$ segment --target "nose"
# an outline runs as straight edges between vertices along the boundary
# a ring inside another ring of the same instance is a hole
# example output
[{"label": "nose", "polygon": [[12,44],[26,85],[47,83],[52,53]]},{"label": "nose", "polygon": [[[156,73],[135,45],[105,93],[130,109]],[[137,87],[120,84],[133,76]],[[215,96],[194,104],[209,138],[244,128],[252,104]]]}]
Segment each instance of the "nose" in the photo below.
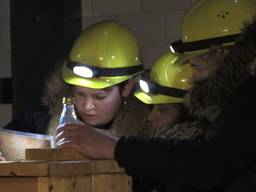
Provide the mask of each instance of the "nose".
[{"label": "nose", "polygon": [[95,104],[92,98],[87,98],[84,104],[84,108],[87,112],[88,111],[95,109]]},{"label": "nose", "polygon": [[200,78],[200,73],[198,71],[194,70],[193,69],[192,76],[192,81],[194,81],[194,82],[199,80]]},{"label": "nose", "polygon": [[147,120],[150,121],[154,121],[157,117],[157,113],[155,109],[156,108],[152,108],[147,117]]}]

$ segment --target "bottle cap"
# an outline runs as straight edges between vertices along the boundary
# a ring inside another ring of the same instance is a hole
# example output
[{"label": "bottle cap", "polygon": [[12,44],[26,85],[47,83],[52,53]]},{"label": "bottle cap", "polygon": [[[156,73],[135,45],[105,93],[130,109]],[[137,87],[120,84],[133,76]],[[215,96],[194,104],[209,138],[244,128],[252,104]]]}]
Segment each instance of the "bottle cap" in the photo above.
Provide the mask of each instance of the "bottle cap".
[{"label": "bottle cap", "polygon": [[62,103],[65,104],[73,104],[74,102],[74,98],[72,97],[63,97],[63,99]]}]

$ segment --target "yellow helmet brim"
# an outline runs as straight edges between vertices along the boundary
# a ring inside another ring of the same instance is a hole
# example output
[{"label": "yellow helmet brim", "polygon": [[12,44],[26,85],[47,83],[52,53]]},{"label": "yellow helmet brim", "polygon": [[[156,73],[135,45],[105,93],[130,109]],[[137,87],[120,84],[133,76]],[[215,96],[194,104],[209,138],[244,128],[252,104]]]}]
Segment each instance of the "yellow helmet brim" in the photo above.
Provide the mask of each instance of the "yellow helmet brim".
[{"label": "yellow helmet brim", "polygon": [[184,64],[189,62],[189,60],[195,57],[205,53],[210,50],[208,49],[206,50],[202,50],[190,52],[181,54],[183,56],[178,57],[176,62],[179,63]]},{"label": "yellow helmet brim", "polygon": [[134,93],[134,96],[141,101],[146,104],[157,104],[174,103],[179,103],[183,102],[183,98],[181,98],[173,97],[161,94],[157,94],[155,95],[146,93],[140,90]]},{"label": "yellow helmet brim", "polygon": [[65,64],[62,69],[62,73],[64,81],[69,84],[74,85],[90,88],[95,89],[103,89],[114,85],[122,82],[132,77],[133,76],[119,76],[108,78],[110,77],[84,78],[74,74]]}]

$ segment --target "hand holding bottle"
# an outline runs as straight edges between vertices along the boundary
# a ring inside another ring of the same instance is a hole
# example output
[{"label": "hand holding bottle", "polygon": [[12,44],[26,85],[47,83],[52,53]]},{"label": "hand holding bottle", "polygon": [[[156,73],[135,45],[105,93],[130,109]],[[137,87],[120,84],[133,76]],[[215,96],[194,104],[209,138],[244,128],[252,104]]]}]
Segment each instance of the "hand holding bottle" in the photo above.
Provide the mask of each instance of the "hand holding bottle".
[{"label": "hand holding bottle", "polygon": [[56,142],[57,140],[58,146],[59,147],[61,148],[66,147],[70,147],[74,148],[83,155],[91,159],[114,159],[114,152],[116,143],[118,138],[107,135],[88,125],[71,124],[67,124],[65,125],[60,127],[57,131]]},{"label": "hand holding bottle", "polygon": [[[63,106],[63,107],[59,120],[58,127],[56,129],[56,133],[59,128],[59,127],[63,126],[67,124],[82,124],[78,119],[75,112],[74,99],[73,97],[63,97],[63,102],[62,100]],[[55,140],[56,136],[57,136],[55,132],[54,143],[54,147],[58,147],[58,143]]]}]

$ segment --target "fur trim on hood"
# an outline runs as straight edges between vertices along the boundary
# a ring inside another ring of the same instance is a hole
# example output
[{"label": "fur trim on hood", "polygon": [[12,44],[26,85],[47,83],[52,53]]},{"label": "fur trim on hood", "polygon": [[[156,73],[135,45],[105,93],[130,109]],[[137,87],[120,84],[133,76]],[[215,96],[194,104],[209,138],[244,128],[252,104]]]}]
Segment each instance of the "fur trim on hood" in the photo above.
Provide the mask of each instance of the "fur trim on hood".
[{"label": "fur trim on hood", "polygon": [[48,133],[53,136],[56,127],[57,127],[60,114],[62,110],[62,99],[64,96],[71,95],[71,90],[72,90],[71,86],[70,86],[64,82],[62,76],[61,72],[61,68],[59,68],[51,74],[49,76],[46,80],[46,82],[41,99],[43,105],[47,107],[49,110],[50,121],[48,127]]},{"label": "fur trim on hood", "polygon": [[218,115],[225,102],[232,92],[247,78],[252,75],[255,75],[256,57],[256,19],[244,28],[243,32],[235,42],[234,46],[231,46],[227,54],[221,58],[219,66],[215,71],[207,80],[200,82],[196,83],[189,93],[186,97],[185,102],[189,109],[190,114],[200,119],[207,119],[211,121]]},{"label": "fur trim on hood", "polygon": [[105,132],[114,136],[121,136],[142,135],[146,133],[150,133],[151,130],[143,130],[144,126],[149,110],[149,106],[143,103],[136,98],[131,94],[131,95],[126,98],[126,103],[121,106],[119,111],[118,113],[115,117],[110,129],[106,130],[102,130]]}]

